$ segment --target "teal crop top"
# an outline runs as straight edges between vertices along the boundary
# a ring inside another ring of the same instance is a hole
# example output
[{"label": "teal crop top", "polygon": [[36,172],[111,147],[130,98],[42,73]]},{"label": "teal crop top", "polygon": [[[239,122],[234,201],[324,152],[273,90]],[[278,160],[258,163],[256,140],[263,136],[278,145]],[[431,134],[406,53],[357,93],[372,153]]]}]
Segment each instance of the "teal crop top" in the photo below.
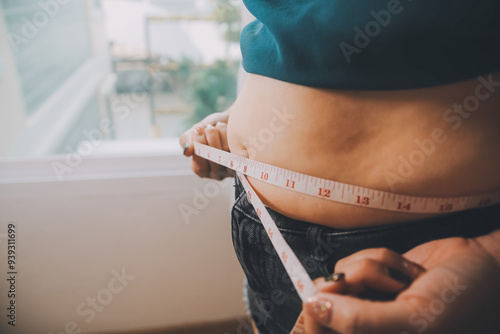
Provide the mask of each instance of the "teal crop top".
[{"label": "teal crop top", "polygon": [[242,65],[247,72],[307,86],[337,89],[370,90],[387,90],[408,89],[440,85],[468,79],[500,70],[500,0],[264,0],[244,0],[246,7],[257,19],[243,29],[241,37]]}]

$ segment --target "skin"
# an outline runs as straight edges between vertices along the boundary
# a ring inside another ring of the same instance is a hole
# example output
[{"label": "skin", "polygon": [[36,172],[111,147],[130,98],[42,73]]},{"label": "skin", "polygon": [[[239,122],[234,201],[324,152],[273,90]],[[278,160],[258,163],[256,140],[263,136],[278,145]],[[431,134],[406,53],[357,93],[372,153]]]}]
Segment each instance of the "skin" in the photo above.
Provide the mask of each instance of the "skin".
[{"label": "skin", "polygon": [[[345,91],[310,88],[250,74],[237,100],[228,111],[211,115],[184,133],[180,138],[181,147],[189,143],[184,155],[192,157],[192,169],[199,176],[219,179],[233,175],[231,171],[193,155],[193,140],[259,161],[310,175],[375,189],[419,196],[457,196],[479,194],[500,189],[500,112],[500,87],[495,86],[487,98],[481,99],[478,107],[473,111],[457,108],[467,97],[476,95],[480,82],[476,79],[436,87],[398,91]],[[484,296],[495,296],[500,300],[496,287],[499,277],[498,249],[490,245],[499,243],[499,235],[493,233],[485,239],[469,240],[453,238],[423,244],[404,255],[407,260],[425,268],[426,272],[409,287],[404,287],[393,303],[368,302],[355,297],[367,283],[366,277],[384,277],[372,267],[353,267],[343,269],[358,273],[353,277],[347,276],[351,289],[329,289],[321,298],[330,298],[335,310],[332,314],[332,322],[323,323],[309,312],[307,325],[312,326],[307,333],[399,333],[405,330],[412,334],[419,328],[409,323],[409,316],[436,299],[447,280],[461,279],[469,288],[426,327],[425,333],[473,333],[477,325],[464,314],[484,318],[483,326],[497,326],[484,308],[490,304],[498,310],[499,305]],[[328,201],[299,194],[249,178],[249,182],[266,205],[288,217],[340,229],[388,224],[429,217],[437,214],[415,214],[378,210]],[[434,150],[407,175],[398,174],[399,156],[408,159],[419,147],[415,142],[430,139],[435,128],[442,129],[446,136],[444,141],[434,143]],[[400,176],[397,182],[387,182],[387,172]],[[288,121],[276,122],[277,113],[289,115]],[[492,75],[492,81],[500,84],[500,73]],[[487,92],[483,86],[478,92],[483,96]],[[452,317],[460,317],[461,322],[451,321]]]},{"label": "skin", "polygon": [[[377,92],[325,90],[295,85],[256,75],[250,75],[234,105],[226,112],[212,115],[183,134],[180,139],[181,146],[187,142],[198,141],[259,161],[298,172],[365,187],[404,194],[426,196],[455,196],[477,194],[500,189],[500,130],[500,87],[496,87],[487,99],[480,101],[479,107],[465,118],[456,112],[445,115],[461,121],[444,121],[445,113],[456,104],[462,104],[467,97],[475,94],[479,81],[475,79],[444,86],[410,90]],[[416,214],[379,210],[329,201],[293,192],[249,178],[251,184],[266,205],[291,218],[337,228],[347,228],[380,225],[429,217],[431,214]],[[407,159],[420,150],[415,141],[431,140],[435,128],[443,129],[444,143],[435,143],[433,153],[424,156],[422,164],[414,167],[412,173],[399,176],[400,157]],[[201,177],[224,176],[225,169],[194,156],[192,168]],[[400,182],[387,182],[387,173],[398,176]],[[277,113],[290,115],[286,122],[277,120]],[[500,84],[500,73],[491,78]],[[192,155],[192,144],[186,152],[187,157]],[[198,127],[202,130],[198,136],[193,130]],[[489,91],[484,88],[479,90],[482,95]],[[213,128],[205,129],[207,124],[217,125]]]}]

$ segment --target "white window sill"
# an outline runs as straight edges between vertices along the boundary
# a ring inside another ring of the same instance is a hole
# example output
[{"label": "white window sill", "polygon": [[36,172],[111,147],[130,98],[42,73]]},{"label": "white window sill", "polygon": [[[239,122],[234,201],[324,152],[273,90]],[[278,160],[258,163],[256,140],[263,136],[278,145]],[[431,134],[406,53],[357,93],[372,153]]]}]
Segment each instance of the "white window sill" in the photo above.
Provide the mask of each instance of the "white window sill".
[{"label": "white window sill", "polygon": [[192,175],[190,167],[191,160],[183,156],[177,138],[167,138],[163,139],[104,141],[100,143],[82,143],[79,148],[80,154],[76,153],[64,155],[33,157],[0,157],[0,184],[8,184],[42,182],[62,182],[67,181],[146,177],[184,175]]}]

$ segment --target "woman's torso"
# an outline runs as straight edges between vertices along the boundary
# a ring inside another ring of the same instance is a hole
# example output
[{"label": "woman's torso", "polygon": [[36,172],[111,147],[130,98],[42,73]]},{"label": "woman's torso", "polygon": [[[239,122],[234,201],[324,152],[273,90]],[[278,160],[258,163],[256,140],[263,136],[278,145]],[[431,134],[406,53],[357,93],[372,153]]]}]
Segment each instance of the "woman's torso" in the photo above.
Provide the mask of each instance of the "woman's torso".
[{"label": "woman's torso", "polygon": [[[490,76],[484,75],[482,80],[475,79],[449,85],[412,90],[390,91],[351,91],[318,89],[288,83],[257,75],[250,74],[237,100],[231,108],[228,126],[228,142],[232,153],[291,170],[345,183],[404,194],[426,196],[456,196],[482,193],[500,188],[500,96],[500,73]],[[266,184],[250,178],[250,182],[265,204],[276,211],[296,219],[338,228],[359,227],[411,220],[426,217],[426,215],[378,210],[323,200]]]}]

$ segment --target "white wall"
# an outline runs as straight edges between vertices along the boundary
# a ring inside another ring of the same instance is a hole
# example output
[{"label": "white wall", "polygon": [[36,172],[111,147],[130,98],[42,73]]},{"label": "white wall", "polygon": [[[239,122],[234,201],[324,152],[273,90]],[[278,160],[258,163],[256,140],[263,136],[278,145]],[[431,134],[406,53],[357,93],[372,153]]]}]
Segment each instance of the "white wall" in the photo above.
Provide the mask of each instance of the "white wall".
[{"label": "white wall", "polygon": [[[1,276],[5,277],[7,224],[12,221],[17,227],[17,321],[15,329],[7,326],[3,310],[0,333],[65,333],[65,325],[73,320],[84,332],[125,331],[227,319],[245,315],[242,299],[242,271],[238,263],[231,243],[229,210],[231,205],[232,179],[222,184],[197,178],[190,172],[189,160],[181,156],[179,149],[155,155],[104,157],[95,156],[85,159],[75,172],[68,175],[69,181],[58,182],[51,168],[51,163],[57,161],[64,163],[64,157],[51,157],[35,159],[11,158],[0,162],[0,250]],[[210,199],[188,225],[179,211],[179,204],[193,207],[195,189],[206,195],[219,192],[218,196]],[[78,306],[89,298],[100,298],[105,305],[101,312],[95,312],[95,319],[90,320],[90,308],[86,306],[77,314]],[[118,290],[121,285],[113,280],[113,269],[120,273],[123,267],[127,275],[134,276],[120,292],[111,294],[105,290]],[[0,309],[6,310],[8,300],[5,294],[7,281],[2,278],[0,285]]]}]

